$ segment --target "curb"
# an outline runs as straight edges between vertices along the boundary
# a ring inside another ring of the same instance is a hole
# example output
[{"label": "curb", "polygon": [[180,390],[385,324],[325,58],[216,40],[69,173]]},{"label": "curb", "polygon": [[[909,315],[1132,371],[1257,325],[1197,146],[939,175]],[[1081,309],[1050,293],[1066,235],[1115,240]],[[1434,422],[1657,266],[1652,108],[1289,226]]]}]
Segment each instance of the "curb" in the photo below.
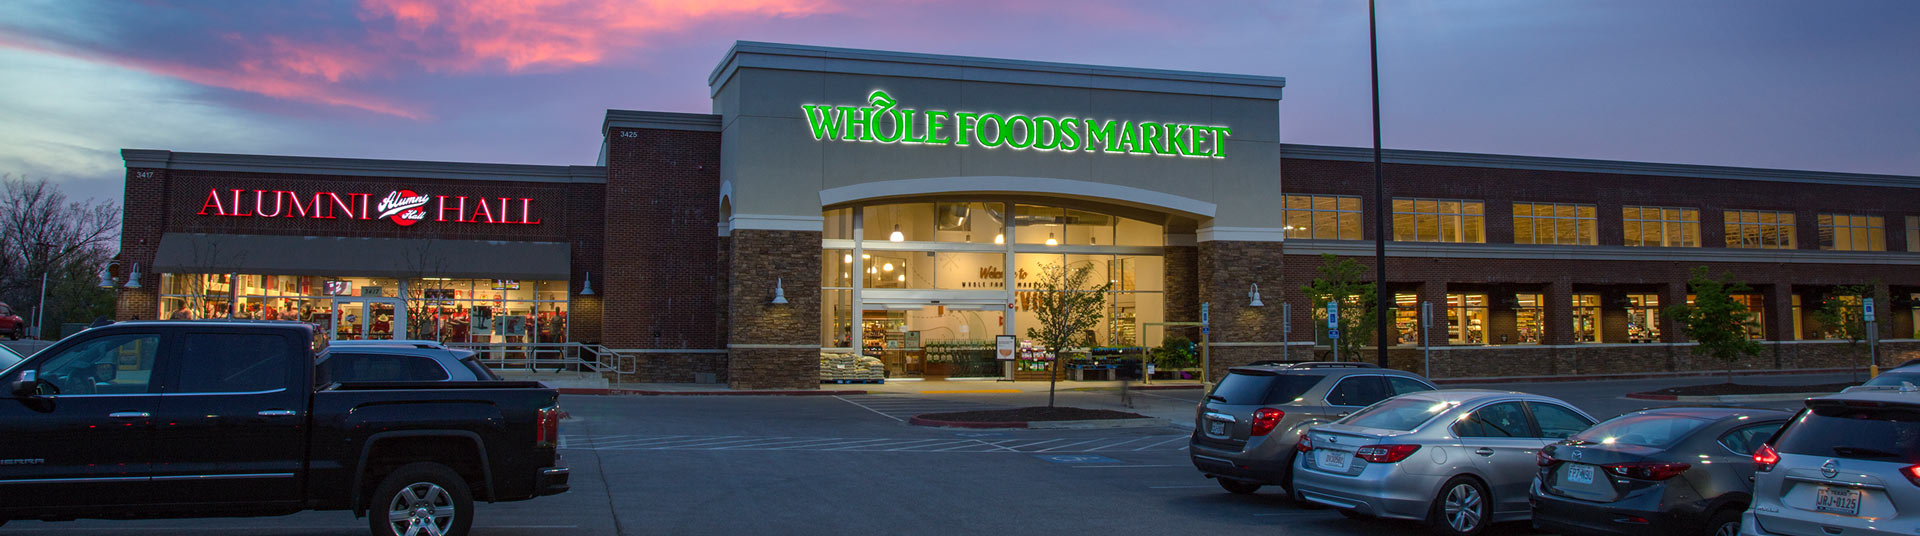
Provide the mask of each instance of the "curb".
[{"label": "curb", "polygon": [[1738,395],[1667,395],[1644,393],[1628,393],[1624,398],[1657,401],[1699,402],[1761,402],[1802,400],[1806,398],[1834,394],[1830,392],[1806,392],[1804,393],[1782,393]]},{"label": "curb", "polygon": [[863,390],[792,390],[770,391],[674,391],[640,390],[612,388],[603,389],[589,388],[559,388],[559,394],[568,395],[636,396],[817,396],[862,395],[869,393]]},{"label": "curb", "polygon": [[[1657,379],[1683,377],[1726,376],[1726,371],[1686,371],[1670,372],[1548,376],[1473,377],[1465,378],[1441,378],[1428,380],[1437,385],[1448,384],[1542,382],[1595,381]],[[1800,369],[1735,371],[1734,376],[1800,375],[1805,374],[1825,374],[1844,373],[1857,370],[1850,368],[1832,368],[1828,369]]]},{"label": "curb", "polygon": [[1108,429],[1162,427],[1172,425],[1168,419],[1158,418],[1106,419],[1065,421],[1021,421],[999,422],[964,422],[935,420],[914,416],[907,420],[909,424],[919,426],[955,428],[994,429]]}]

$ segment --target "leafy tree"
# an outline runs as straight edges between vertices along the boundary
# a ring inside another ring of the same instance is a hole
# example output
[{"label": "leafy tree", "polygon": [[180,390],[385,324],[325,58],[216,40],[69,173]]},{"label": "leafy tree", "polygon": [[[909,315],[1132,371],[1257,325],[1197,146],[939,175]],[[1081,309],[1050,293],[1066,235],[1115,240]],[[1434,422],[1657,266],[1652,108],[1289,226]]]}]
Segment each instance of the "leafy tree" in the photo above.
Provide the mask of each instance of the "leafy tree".
[{"label": "leafy tree", "polygon": [[1036,325],[1028,328],[1026,335],[1054,357],[1049,369],[1049,407],[1054,407],[1054,393],[1061,363],[1067,360],[1067,349],[1093,346],[1093,330],[1103,316],[1106,294],[1110,290],[1111,282],[1103,282],[1096,286],[1091,283],[1094,265],[1089,261],[1072,267],[1061,264],[1044,264],[1036,284],[1034,306]]},{"label": "leafy tree", "polygon": [[1723,273],[1717,278],[1711,277],[1708,267],[1700,266],[1692,270],[1688,288],[1695,297],[1692,304],[1678,304],[1666,308],[1664,313],[1676,321],[1687,338],[1697,343],[1692,350],[1692,354],[1710,356],[1726,364],[1728,383],[1732,383],[1732,365],[1743,357],[1760,354],[1762,345],[1748,337],[1748,329],[1756,323],[1754,316],[1745,304],[1734,299],[1733,295],[1749,293],[1752,289],[1743,283],[1732,279],[1731,274]]},{"label": "leafy tree", "polygon": [[[1372,339],[1376,324],[1375,295],[1375,284],[1360,282],[1366,268],[1359,263],[1330,254],[1322,254],[1322,263],[1318,269],[1321,276],[1300,289],[1313,303],[1316,311],[1323,311],[1329,302],[1338,303],[1340,339],[1335,341],[1342,355],[1353,356],[1357,361],[1359,349]],[[1322,334],[1326,328],[1323,316],[1317,316],[1320,320],[1315,323],[1315,334]]]},{"label": "leafy tree", "polygon": [[[1849,354],[1857,354],[1862,350],[1867,337],[1866,319],[1864,313],[1863,299],[1873,296],[1875,285],[1850,285],[1836,287],[1822,302],[1813,314],[1815,321],[1825,328],[1827,337],[1847,341],[1847,349]],[[1885,313],[1880,313],[1876,319],[1883,326],[1889,319]]]}]

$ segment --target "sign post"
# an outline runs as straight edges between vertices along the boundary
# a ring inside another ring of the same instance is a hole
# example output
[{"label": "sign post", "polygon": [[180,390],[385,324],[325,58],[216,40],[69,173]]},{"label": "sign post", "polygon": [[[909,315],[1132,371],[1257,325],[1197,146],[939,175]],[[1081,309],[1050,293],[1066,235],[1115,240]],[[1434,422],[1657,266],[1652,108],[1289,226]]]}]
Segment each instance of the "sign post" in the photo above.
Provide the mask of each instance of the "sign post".
[{"label": "sign post", "polygon": [[1431,371],[1431,351],[1429,335],[1431,320],[1431,302],[1423,301],[1421,305],[1420,319],[1421,325],[1421,333],[1423,352],[1424,371],[1423,375],[1430,379],[1432,378]]},{"label": "sign post", "polygon": [[1282,302],[1282,330],[1283,334],[1282,347],[1282,361],[1288,360],[1288,347],[1290,343],[1291,322],[1290,303]]},{"label": "sign post", "polygon": [[1327,329],[1328,336],[1333,352],[1333,359],[1336,363],[1340,361],[1339,328],[1339,312],[1337,301],[1328,301],[1326,307]]},{"label": "sign post", "polygon": [[1863,312],[1866,331],[1866,336],[1869,347],[1870,368],[1869,377],[1877,377],[1878,373],[1877,338],[1877,325],[1873,298],[1867,296],[1863,301]]},{"label": "sign post", "polygon": [[1200,326],[1202,338],[1201,349],[1203,365],[1202,375],[1204,387],[1211,388],[1210,347],[1209,303],[1203,302],[1201,306],[1201,319]]}]

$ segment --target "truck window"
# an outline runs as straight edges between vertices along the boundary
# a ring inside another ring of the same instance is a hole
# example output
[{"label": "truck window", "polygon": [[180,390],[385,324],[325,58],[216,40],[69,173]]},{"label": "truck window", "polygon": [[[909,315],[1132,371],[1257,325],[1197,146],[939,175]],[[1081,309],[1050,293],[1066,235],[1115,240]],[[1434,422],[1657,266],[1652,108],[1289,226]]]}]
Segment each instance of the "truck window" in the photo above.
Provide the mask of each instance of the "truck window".
[{"label": "truck window", "polygon": [[294,349],[285,336],[266,334],[219,333],[189,333],[182,337],[179,380],[174,392],[189,393],[241,393],[266,391],[288,387],[295,362]]},{"label": "truck window", "polygon": [[102,337],[82,342],[51,357],[40,364],[36,374],[42,383],[41,393],[51,395],[137,394],[148,392],[155,357],[161,340],[159,334],[123,334]]}]

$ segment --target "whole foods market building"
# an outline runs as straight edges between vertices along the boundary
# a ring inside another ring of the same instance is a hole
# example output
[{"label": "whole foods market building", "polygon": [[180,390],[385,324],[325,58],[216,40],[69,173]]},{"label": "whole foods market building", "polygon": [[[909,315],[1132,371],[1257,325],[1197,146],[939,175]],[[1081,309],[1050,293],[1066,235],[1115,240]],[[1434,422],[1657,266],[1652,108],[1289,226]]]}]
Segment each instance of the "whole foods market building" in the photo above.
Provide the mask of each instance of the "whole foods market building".
[{"label": "whole foods market building", "polygon": [[[1044,265],[1089,266],[1109,286],[1095,348],[1156,346],[1168,335],[1199,336],[1164,323],[1197,322],[1206,303],[1215,367],[1312,349],[1315,329],[1308,301],[1298,292],[1322,254],[1361,255],[1360,168],[1352,150],[1279,143],[1280,78],[1119,68],[742,42],[729,51],[709,78],[712,115],[608,110],[597,166],[534,166],[128,151],[127,223],[118,278],[138,263],[141,287],[121,290],[121,318],[167,315],[298,318],[326,325],[338,336],[430,338],[468,344],[571,341],[613,350],[622,381],[686,382],[710,376],[738,388],[811,388],[820,385],[822,352],[874,355],[888,377],[1009,375],[985,350],[1002,334],[1022,339],[1033,322],[1033,289]],[[1388,282],[1396,297],[1450,304],[1435,338],[1481,330],[1452,344],[1496,346],[1532,328],[1531,355],[1452,353],[1437,359],[1451,375],[1489,375],[1522,360],[1566,364],[1568,353],[1597,352],[1629,369],[1674,370],[1674,361],[1632,348],[1573,347],[1578,320],[1610,331],[1637,322],[1643,348],[1676,346],[1671,323],[1622,309],[1675,298],[1670,275],[1567,280],[1568,251],[1490,252],[1495,258],[1538,257],[1539,264],[1470,275],[1479,248],[1394,247],[1416,280]],[[1405,227],[1409,242],[1519,240],[1481,201],[1472,215],[1458,197],[1496,198],[1500,179],[1531,185],[1602,172],[1630,183],[1626,164],[1395,151],[1395,195],[1413,194],[1404,226],[1396,197],[1395,240]],[[1913,259],[1886,255],[1825,258],[1800,282],[1816,286],[1879,277],[1886,292],[1903,293],[1914,271],[1880,270]],[[1740,180],[1741,173],[1633,163],[1635,174]],[[1912,178],[1862,178],[1889,183],[1868,198],[1913,201]],[[1590,310],[1577,305],[1589,290],[1609,298]],[[1283,155],[1289,179],[1307,188],[1282,194]],[[1789,284],[1770,300],[1819,288]],[[1615,239],[1589,249],[1617,257]],[[1302,245],[1282,251],[1289,233]],[[1418,222],[1441,222],[1423,235]]]}]

